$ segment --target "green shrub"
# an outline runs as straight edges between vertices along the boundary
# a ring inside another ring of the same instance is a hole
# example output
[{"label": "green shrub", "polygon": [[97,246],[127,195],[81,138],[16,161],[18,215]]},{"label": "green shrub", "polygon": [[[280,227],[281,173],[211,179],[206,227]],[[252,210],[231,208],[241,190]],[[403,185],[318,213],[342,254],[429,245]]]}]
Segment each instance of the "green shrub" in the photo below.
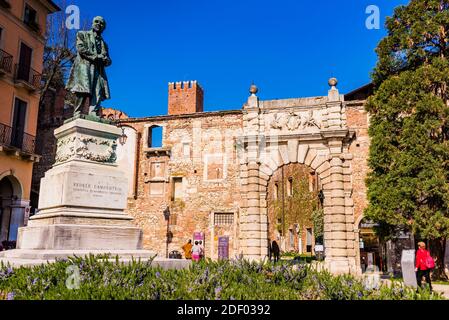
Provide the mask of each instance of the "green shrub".
[{"label": "green shrub", "polygon": [[[398,283],[375,290],[366,289],[361,281],[349,276],[334,276],[327,272],[316,272],[307,265],[301,265],[258,263],[239,260],[215,262],[207,261],[192,264],[187,270],[164,270],[159,267],[152,267],[152,262],[142,262],[136,261],[126,264],[121,263],[117,260],[91,256],[87,258],[72,258],[54,263],[30,268],[24,267],[13,269],[3,265],[0,268],[0,299],[35,299],[108,300],[130,300],[211,299],[277,300],[316,299],[322,300],[377,299],[441,299],[441,296],[424,291],[417,293],[412,288],[405,288]],[[66,282],[68,275],[65,270],[73,265],[79,269],[80,285],[78,289],[67,289]]]}]

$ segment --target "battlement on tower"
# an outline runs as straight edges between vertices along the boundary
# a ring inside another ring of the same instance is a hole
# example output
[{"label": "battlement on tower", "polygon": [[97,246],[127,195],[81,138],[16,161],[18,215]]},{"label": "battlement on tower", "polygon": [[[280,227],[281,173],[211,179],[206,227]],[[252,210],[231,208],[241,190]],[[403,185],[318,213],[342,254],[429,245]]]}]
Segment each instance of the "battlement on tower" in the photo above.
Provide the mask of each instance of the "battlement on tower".
[{"label": "battlement on tower", "polygon": [[203,112],[204,104],[204,94],[203,90],[197,81],[185,81],[181,82],[169,82],[168,103],[168,115],[190,114],[199,112]]}]

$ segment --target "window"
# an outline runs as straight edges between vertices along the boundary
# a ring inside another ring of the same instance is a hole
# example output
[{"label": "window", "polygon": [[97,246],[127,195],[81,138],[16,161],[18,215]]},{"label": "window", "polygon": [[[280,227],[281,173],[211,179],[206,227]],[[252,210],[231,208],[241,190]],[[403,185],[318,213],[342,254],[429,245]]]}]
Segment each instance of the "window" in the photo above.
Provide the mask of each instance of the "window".
[{"label": "window", "polygon": [[17,72],[17,78],[18,80],[22,80],[28,82],[32,81],[31,72],[31,67],[33,52],[32,48],[28,47],[25,43],[21,43],[20,50],[19,62],[19,66]]},{"label": "window", "polygon": [[12,126],[12,145],[17,148],[21,149],[23,145],[26,121],[27,107],[27,103],[17,98],[15,99],[14,112]]},{"label": "window", "polygon": [[184,143],[183,144],[183,157],[186,159],[190,159],[190,143],[186,142]]},{"label": "window", "polygon": [[292,196],[293,194],[293,178],[289,178],[287,182],[287,194],[288,196]]},{"label": "window", "polygon": [[309,190],[310,192],[314,192],[316,190],[315,183],[316,185],[316,181],[314,173],[311,173],[309,177]]},{"label": "window", "polygon": [[150,175],[151,179],[160,178],[160,179],[164,179],[165,177],[166,168],[165,166],[165,162],[152,162],[150,165]]},{"label": "window", "polygon": [[289,244],[290,248],[294,248],[295,244],[295,237],[294,230],[290,229],[289,230]]},{"label": "window", "polygon": [[10,5],[9,0],[0,0],[0,7],[2,7],[6,9],[10,9],[11,7],[11,3]]},{"label": "window", "polygon": [[172,200],[182,199],[184,195],[183,186],[183,178],[181,177],[174,177],[173,180],[173,187]]},{"label": "window", "polygon": [[313,230],[311,228],[307,228],[306,231],[306,247],[307,253],[311,253],[312,251],[313,234]]},{"label": "window", "polygon": [[234,221],[234,214],[232,213],[215,213],[214,216],[214,225],[219,226],[233,225]]},{"label": "window", "polygon": [[27,4],[25,6],[24,21],[27,25],[32,26],[37,26],[37,14],[36,10],[35,10]]},{"label": "window", "polygon": [[148,148],[162,148],[162,144],[163,128],[158,126],[155,126],[148,128],[148,139],[147,144]]},{"label": "window", "polygon": [[274,185],[274,198],[276,201],[279,197],[279,185],[280,184],[276,183]]}]

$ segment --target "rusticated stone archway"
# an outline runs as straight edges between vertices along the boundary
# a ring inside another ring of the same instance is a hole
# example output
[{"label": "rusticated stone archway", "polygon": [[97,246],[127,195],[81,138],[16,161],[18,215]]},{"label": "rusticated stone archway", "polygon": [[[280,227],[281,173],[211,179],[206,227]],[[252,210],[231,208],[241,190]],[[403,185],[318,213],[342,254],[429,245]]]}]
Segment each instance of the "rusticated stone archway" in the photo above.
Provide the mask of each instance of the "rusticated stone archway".
[{"label": "rusticated stone archway", "polygon": [[356,273],[356,251],[354,229],[354,206],[352,197],[351,168],[352,155],[348,150],[353,136],[346,125],[346,116],[342,97],[336,88],[336,80],[329,83],[332,87],[327,97],[266,101],[259,101],[254,91],[244,107],[244,134],[240,139],[240,143],[243,147],[240,156],[240,177],[242,192],[240,227],[240,250],[243,256],[251,260],[264,259],[267,255],[268,216],[267,207],[267,188],[269,179],[277,169],[290,163],[299,163],[308,166],[318,174],[321,181],[324,195],[324,223],[325,265],[328,270],[334,273]]}]

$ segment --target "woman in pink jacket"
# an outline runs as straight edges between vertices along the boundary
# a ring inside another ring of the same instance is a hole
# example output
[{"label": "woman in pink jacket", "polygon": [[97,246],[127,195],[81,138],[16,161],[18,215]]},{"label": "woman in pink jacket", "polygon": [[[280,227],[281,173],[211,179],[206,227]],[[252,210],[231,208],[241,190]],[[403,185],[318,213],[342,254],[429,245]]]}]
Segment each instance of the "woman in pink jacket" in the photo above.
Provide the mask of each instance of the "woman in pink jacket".
[{"label": "woman in pink jacket", "polygon": [[431,291],[432,291],[432,288],[430,276],[430,272],[434,265],[433,259],[431,257],[429,251],[426,250],[426,246],[424,242],[418,242],[418,249],[416,253],[416,260],[415,271],[417,274],[417,283],[419,287],[422,287],[422,278],[424,275],[426,283],[428,283]]}]

